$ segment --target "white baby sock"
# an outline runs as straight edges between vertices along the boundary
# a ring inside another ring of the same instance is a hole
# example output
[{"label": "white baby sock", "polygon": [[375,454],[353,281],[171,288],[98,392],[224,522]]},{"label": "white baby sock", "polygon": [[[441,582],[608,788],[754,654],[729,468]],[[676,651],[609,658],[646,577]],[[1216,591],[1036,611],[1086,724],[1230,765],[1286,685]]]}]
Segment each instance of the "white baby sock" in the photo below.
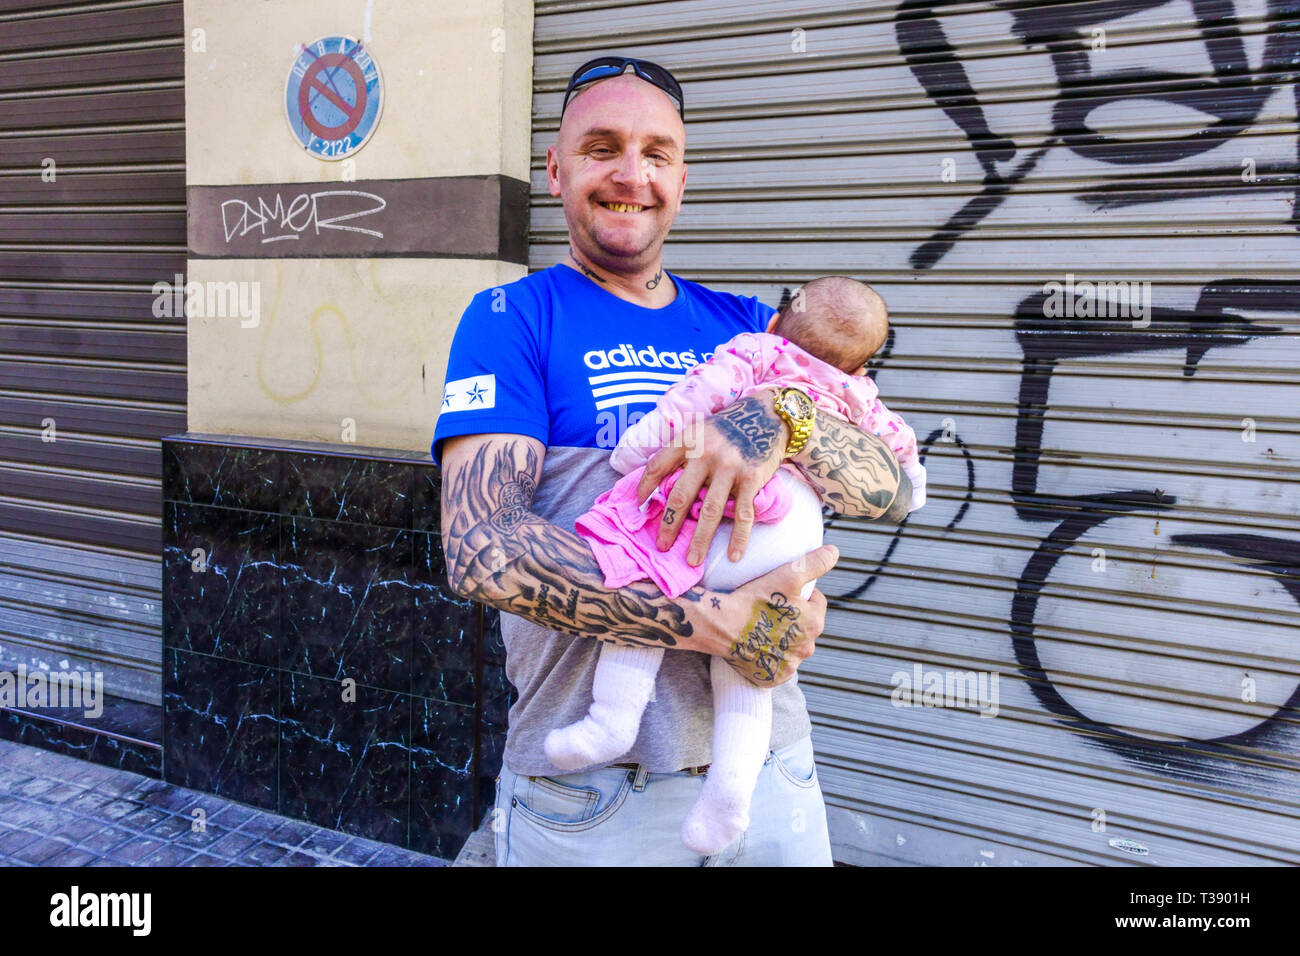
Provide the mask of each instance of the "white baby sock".
[{"label": "white baby sock", "polygon": [[681,829],[683,844],[703,856],[719,853],[749,826],[749,809],[753,792],[769,748],[772,719],[772,690],[754,687],[720,657],[712,657],[710,670],[714,702],[713,759],[700,795],[686,816]]},{"label": "white baby sock", "polygon": [[606,643],[600,649],[593,684],[593,702],[587,714],[582,720],[550,732],[544,742],[545,753],[552,763],[566,771],[608,763],[629,751],[635,742],[643,712],[653,693],[654,683],[664,652],[663,648],[622,647]]}]

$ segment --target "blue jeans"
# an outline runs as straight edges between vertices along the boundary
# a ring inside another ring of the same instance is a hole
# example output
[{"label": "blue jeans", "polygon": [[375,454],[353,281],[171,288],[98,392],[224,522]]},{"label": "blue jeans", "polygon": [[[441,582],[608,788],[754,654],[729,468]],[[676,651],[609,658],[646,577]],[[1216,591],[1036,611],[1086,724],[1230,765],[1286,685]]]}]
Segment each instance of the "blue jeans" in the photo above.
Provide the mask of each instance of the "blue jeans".
[{"label": "blue jeans", "polygon": [[519,776],[503,768],[497,782],[496,804],[491,818],[498,866],[832,866],[824,802],[817,777],[811,737],[769,753],[752,798],[750,828],[719,854],[704,858],[685,847],[680,840],[680,825],[706,779],[685,773],[652,773],[609,767],[587,772],[550,777]]}]

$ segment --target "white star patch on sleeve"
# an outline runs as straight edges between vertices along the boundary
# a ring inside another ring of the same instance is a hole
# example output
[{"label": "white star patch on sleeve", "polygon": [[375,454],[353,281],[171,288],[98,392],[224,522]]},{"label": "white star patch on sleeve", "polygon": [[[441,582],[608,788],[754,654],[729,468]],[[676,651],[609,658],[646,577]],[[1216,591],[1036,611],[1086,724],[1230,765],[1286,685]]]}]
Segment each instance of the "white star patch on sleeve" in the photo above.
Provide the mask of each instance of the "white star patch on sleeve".
[{"label": "white star patch on sleeve", "polygon": [[468,411],[493,408],[495,404],[496,387],[494,373],[461,379],[445,384],[440,412]]}]

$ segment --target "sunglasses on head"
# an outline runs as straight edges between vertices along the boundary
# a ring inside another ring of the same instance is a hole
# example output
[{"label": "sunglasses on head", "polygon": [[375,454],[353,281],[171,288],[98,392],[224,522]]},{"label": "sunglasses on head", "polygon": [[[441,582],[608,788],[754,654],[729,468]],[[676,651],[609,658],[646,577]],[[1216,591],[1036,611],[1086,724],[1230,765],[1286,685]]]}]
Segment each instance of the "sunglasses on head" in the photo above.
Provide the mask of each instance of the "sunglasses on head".
[{"label": "sunglasses on head", "polygon": [[668,94],[675,102],[684,122],[684,98],[680,85],[667,69],[650,61],[616,56],[605,56],[593,59],[579,67],[570,78],[566,90],[561,112],[562,116],[572,95],[578,88],[594,81],[623,74],[630,65],[636,75]]}]

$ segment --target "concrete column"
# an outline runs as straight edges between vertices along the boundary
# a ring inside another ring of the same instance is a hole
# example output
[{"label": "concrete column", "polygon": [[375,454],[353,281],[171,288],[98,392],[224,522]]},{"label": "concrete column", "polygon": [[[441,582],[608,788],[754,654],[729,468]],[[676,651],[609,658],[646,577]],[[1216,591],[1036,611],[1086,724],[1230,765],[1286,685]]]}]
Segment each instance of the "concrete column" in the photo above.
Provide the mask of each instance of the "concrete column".
[{"label": "concrete column", "polygon": [[[428,448],[437,414],[446,358],[457,319],[474,293],[525,275],[532,75],[532,0],[477,0],[472,4],[434,4],[413,0],[302,0],[252,5],[219,0],[185,0],[188,234],[188,427],[189,431],[328,441],[416,450]],[[309,153],[292,134],[285,86],[300,47],[326,35],[358,38],[381,74],[383,105],[375,132],[349,159],[333,162]]]}]

